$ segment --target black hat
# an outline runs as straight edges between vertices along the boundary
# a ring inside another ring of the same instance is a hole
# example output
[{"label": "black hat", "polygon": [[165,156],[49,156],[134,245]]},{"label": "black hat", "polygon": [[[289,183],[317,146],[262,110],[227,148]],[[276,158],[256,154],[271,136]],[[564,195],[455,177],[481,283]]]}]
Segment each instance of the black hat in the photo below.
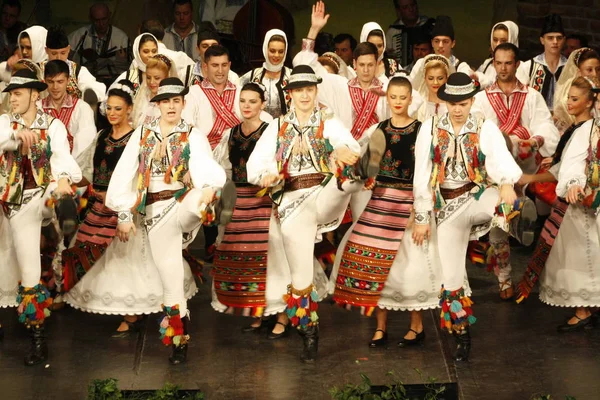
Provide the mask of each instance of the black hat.
[{"label": "black hat", "polygon": [[457,72],[449,75],[447,82],[440,87],[437,94],[440,100],[454,103],[463,101],[473,97],[480,89],[480,83],[471,79],[467,74],[461,72]]},{"label": "black hat", "polygon": [[46,47],[49,49],[61,49],[65,48],[69,46],[69,41],[67,36],[63,29],[59,26],[57,27],[53,27],[48,30],[46,38]]},{"label": "black hat", "polygon": [[175,77],[169,77],[171,78],[166,78],[161,81],[156,95],[149,101],[153,102],[157,102],[179,96],[184,96],[188,93],[189,89],[188,87],[185,87],[181,80]]},{"label": "black hat", "polygon": [[436,17],[436,21],[431,33],[431,37],[434,38],[438,36],[445,36],[450,37],[453,41],[455,36],[454,29],[451,17],[442,15]]},{"label": "black hat", "polygon": [[316,85],[322,83],[322,78],[317,76],[314,71],[310,66],[306,65],[298,65],[294,67],[290,75],[287,85],[282,89],[285,90],[297,89],[299,88]]},{"label": "black hat", "polygon": [[2,92],[9,92],[13,90],[21,88],[30,89],[34,89],[40,92],[47,89],[47,84],[39,80],[36,73],[26,68],[16,71],[12,76],[8,85]]},{"label": "black hat", "polygon": [[551,14],[545,17],[543,26],[540,37],[544,36],[545,34],[555,32],[560,33],[564,35],[565,33],[563,26],[562,19],[560,15],[556,14]]}]

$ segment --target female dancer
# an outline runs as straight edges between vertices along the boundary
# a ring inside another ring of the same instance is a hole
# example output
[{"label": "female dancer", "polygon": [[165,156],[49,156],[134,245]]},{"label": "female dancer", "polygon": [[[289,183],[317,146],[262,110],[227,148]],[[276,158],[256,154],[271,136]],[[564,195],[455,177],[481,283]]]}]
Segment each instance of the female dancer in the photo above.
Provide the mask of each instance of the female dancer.
[{"label": "female dancer", "polygon": [[[554,97],[554,106],[553,115],[556,125],[560,132],[564,132],[574,121],[574,117],[568,112],[567,103],[568,93],[571,87],[573,80],[579,76],[600,78],[600,56],[595,50],[588,48],[582,48],[572,52],[562,72],[558,81]],[[597,103],[592,115],[600,118],[600,110],[597,109],[598,105]]]},{"label": "female dancer", "polygon": [[419,121],[425,121],[434,116],[439,117],[445,114],[447,111],[446,103],[438,98],[437,94],[440,87],[447,82],[450,71],[450,63],[448,59],[441,55],[427,55],[424,59],[423,75],[419,74],[415,77],[414,83],[420,95],[427,101],[422,104],[418,111],[417,117]]},{"label": "female dancer", "polygon": [[[511,43],[518,47],[519,43],[518,37],[519,33],[518,25],[510,20],[501,22],[495,24],[492,28],[490,39],[490,49],[492,55],[497,45],[503,43]],[[496,71],[493,65],[493,56],[484,61],[477,71],[486,76],[489,82],[494,82],[496,79]]]},{"label": "female dancer", "polygon": [[554,232],[554,243],[548,243],[551,247],[545,266],[540,278],[540,298],[544,303],[554,306],[575,308],[575,314],[563,324],[558,326],[558,332],[576,331],[593,326],[594,322],[590,308],[600,307],[600,292],[597,288],[600,284],[600,227],[597,210],[600,202],[598,170],[600,166],[600,120],[592,118],[591,112],[600,90],[600,85],[596,78],[585,78],[579,77],[574,80],[569,92],[568,103],[568,110],[575,119],[575,125],[569,145],[564,151],[560,168],[557,189],[557,195],[564,198],[569,205],[565,212],[558,233]]},{"label": "female dancer", "polygon": [[369,42],[375,45],[378,51],[378,61],[377,70],[375,75],[378,79],[382,79],[385,81],[386,77],[391,77],[402,67],[398,65],[396,61],[385,57],[386,42],[385,33],[379,24],[373,22],[364,23],[360,37],[360,42]]},{"label": "female dancer", "polygon": [[151,33],[144,33],[135,38],[132,48],[134,58],[128,70],[122,73],[116,80],[117,83],[124,79],[131,81],[134,85],[134,95],[143,81],[143,76],[146,70],[146,64],[150,58],[158,53],[158,40]]},{"label": "female dancer", "polygon": [[438,307],[438,298],[441,281],[441,270],[437,261],[436,246],[418,247],[411,238],[411,229],[408,225],[413,203],[414,146],[421,123],[408,115],[412,89],[410,82],[405,77],[395,77],[390,80],[387,92],[387,100],[393,116],[368,130],[370,135],[377,127],[385,133],[386,147],[374,185],[372,197],[357,221],[346,235],[339,248],[330,282],[330,290],[336,303],[347,308],[359,307],[362,313],[369,316],[376,310],[377,327],[369,346],[374,347],[385,346],[387,339],[386,327],[388,310],[407,310],[411,312],[410,329],[397,345],[404,347],[420,343],[425,339],[421,310]]},{"label": "female dancer", "polygon": [[174,62],[164,55],[160,54],[155,54],[146,61],[146,69],[143,78],[143,82],[135,94],[132,116],[132,120],[134,127],[148,124],[160,116],[160,111],[155,103],[150,101],[152,97],[156,96],[160,82],[167,77],[177,77],[177,70]]},{"label": "female dancer", "polygon": [[263,53],[265,60],[262,67],[251,70],[240,78],[240,85],[242,86],[249,82],[256,82],[260,83],[266,87],[266,102],[265,111],[275,118],[286,114],[290,105],[290,97],[282,88],[287,84],[291,72],[290,68],[284,66],[287,54],[288,46],[286,34],[282,31],[277,29],[272,29],[266,33],[263,45]]},{"label": "female dancer", "polygon": [[[146,251],[147,246],[143,231],[129,242],[114,241],[117,224],[117,214],[103,203],[111,176],[134,130],[128,120],[133,107],[133,83],[123,80],[109,89],[106,109],[111,128],[100,132],[92,146],[87,151],[88,164],[84,170],[85,181],[83,186],[91,185],[90,206],[84,222],[80,228],[73,246],[63,252],[65,301],[72,306],[83,311],[101,314],[125,315],[124,320],[118,328],[115,337],[125,337],[128,333],[137,331],[138,315],[152,313],[161,311],[160,300],[163,293],[159,273]],[[191,273],[186,266],[185,287],[186,297],[191,297],[197,290]]]}]

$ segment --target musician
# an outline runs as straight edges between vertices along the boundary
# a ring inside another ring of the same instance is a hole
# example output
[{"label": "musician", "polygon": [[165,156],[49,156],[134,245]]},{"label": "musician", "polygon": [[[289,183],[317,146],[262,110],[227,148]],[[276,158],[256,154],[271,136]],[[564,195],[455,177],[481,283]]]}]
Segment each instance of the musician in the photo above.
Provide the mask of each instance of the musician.
[{"label": "musician", "polygon": [[79,64],[88,68],[92,74],[102,81],[111,82],[120,74],[128,69],[130,61],[129,47],[130,47],[128,36],[120,29],[110,24],[111,13],[106,3],[96,3],[90,7],[90,12],[89,16],[91,24],[78,29],[69,35],[70,45],[74,53],[73,60]]},{"label": "musician", "polygon": [[196,38],[198,34],[199,28],[193,20],[193,6],[191,0],[176,0],[173,7],[174,17],[174,23],[165,29],[164,43],[167,48],[174,51],[183,51],[194,61],[198,61],[200,57],[196,44]]},{"label": "musician", "polygon": [[206,22],[212,24],[219,33],[233,35],[233,21],[236,15],[248,0],[226,0],[222,1],[218,0],[201,0],[199,14],[201,22]]}]

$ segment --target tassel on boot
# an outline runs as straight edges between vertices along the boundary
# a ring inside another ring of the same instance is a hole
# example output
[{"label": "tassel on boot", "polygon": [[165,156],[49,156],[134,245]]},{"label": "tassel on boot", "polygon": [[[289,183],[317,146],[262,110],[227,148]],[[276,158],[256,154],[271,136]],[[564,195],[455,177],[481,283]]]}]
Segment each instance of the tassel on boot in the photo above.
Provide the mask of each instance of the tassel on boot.
[{"label": "tassel on boot", "polygon": [[[175,344],[172,345],[172,352],[169,358],[170,364],[174,365],[178,365],[186,362],[187,358],[187,350],[188,346],[187,341],[190,339],[186,339],[185,343],[177,345]],[[188,331],[189,318],[184,316],[181,320],[183,327],[184,338],[189,338]]]},{"label": "tassel on boot", "polygon": [[465,362],[469,360],[469,358],[471,347],[471,340],[469,328],[467,326],[464,330],[459,333],[455,333],[453,334],[456,340],[457,346],[455,354],[455,361],[461,362]]},{"label": "tassel on boot", "polygon": [[28,353],[25,357],[24,362],[26,366],[31,366],[42,363],[46,361],[48,357],[48,350],[46,338],[44,324],[38,325],[32,325],[30,329],[32,342],[31,347]]}]

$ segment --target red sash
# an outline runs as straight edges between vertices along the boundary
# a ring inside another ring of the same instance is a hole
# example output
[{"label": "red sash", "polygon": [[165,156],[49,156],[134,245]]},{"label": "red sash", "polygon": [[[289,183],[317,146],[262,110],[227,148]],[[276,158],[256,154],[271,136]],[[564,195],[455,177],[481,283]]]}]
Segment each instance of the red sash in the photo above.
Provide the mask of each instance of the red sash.
[{"label": "red sash", "polygon": [[210,103],[212,108],[215,112],[216,116],[213,126],[207,137],[212,150],[218,145],[225,130],[240,124],[240,122],[233,109],[236,93],[235,86],[229,82],[221,97],[217,91],[207,80],[203,80],[199,85],[203,91]]},{"label": "red sash", "polygon": [[525,140],[529,139],[530,135],[527,129],[520,124],[521,115],[526,100],[527,92],[513,92],[513,101],[509,110],[504,101],[501,93],[497,92],[492,92],[486,91],[487,97],[498,118],[500,130],[510,135],[515,135],[519,138]]},{"label": "red sash", "polygon": [[351,81],[348,87],[352,103],[356,116],[351,131],[352,134],[355,139],[360,139],[367,128],[379,122],[375,109],[379,100],[379,96],[372,91],[367,91],[366,93],[359,87],[352,85],[356,81]]},{"label": "red sash", "polygon": [[72,107],[62,107],[58,112],[55,108],[49,107],[49,96],[43,103],[44,112],[45,112],[53,117],[58,119],[64,124],[67,131],[67,138],[69,143],[70,151],[73,152],[73,142],[74,140],[69,128],[70,121],[75,109],[76,104],[80,100],[76,97],[72,96]]}]

